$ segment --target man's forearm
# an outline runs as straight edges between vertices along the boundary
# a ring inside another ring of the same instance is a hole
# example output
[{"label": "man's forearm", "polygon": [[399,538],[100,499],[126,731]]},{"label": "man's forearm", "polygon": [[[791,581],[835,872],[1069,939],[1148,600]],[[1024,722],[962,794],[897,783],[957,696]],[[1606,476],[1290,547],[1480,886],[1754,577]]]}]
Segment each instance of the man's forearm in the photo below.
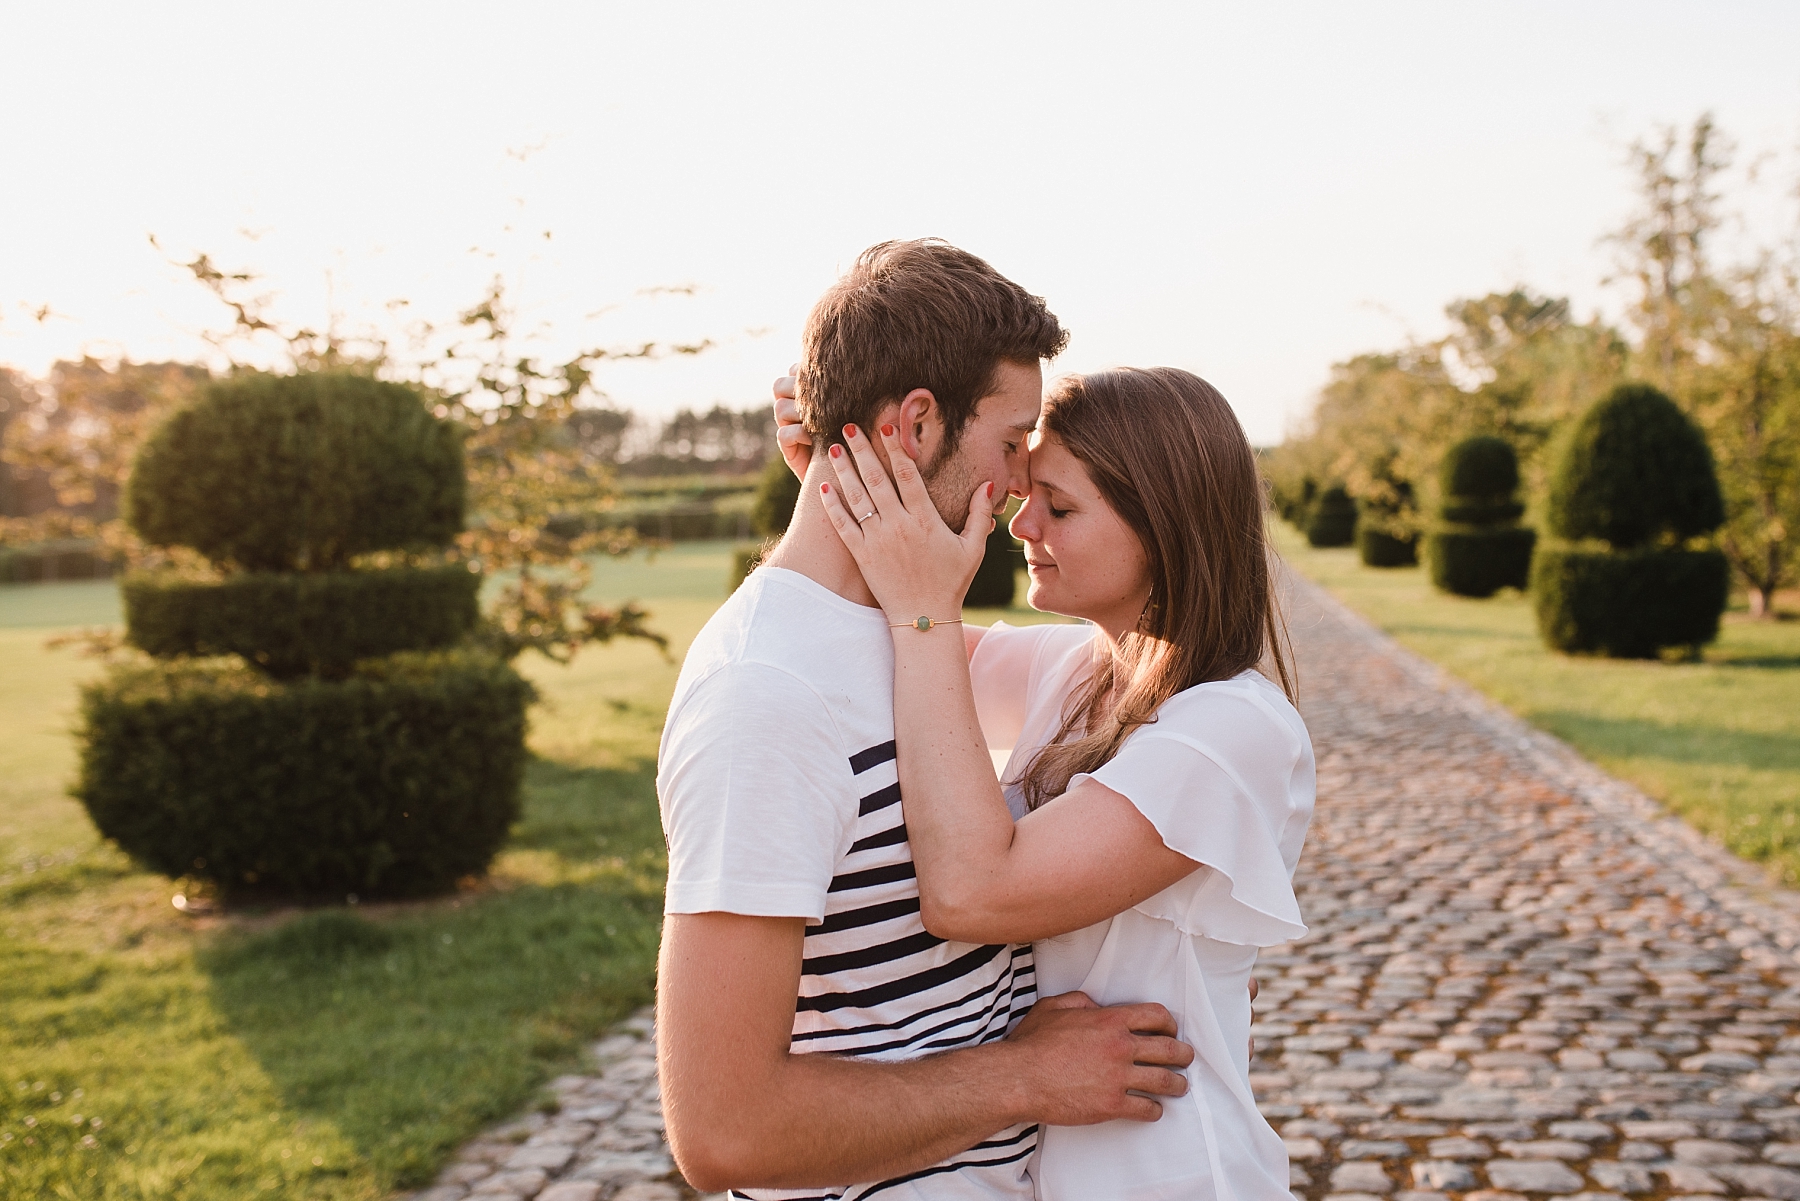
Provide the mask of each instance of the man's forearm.
[{"label": "man's forearm", "polygon": [[995,1044],[896,1063],[881,1063],[823,1054],[790,1054],[772,1068],[766,1084],[731,1112],[719,1112],[705,1093],[690,1103],[677,1103],[664,1091],[671,1143],[684,1174],[697,1188],[808,1188],[890,1179],[935,1165],[1025,1119],[1026,1101],[1007,1046]]}]

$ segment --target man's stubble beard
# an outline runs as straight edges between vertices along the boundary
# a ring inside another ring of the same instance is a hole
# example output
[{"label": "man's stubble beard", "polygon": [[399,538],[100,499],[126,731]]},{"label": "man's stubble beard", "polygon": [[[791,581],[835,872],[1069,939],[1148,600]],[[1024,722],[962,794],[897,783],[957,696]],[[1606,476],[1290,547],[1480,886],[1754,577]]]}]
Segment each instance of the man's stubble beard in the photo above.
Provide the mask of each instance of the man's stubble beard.
[{"label": "man's stubble beard", "polygon": [[954,531],[960,534],[968,521],[975,484],[980,483],[959,446],[956,451],[935,457],[932,464],[921,466],[921,476],[929,496],[941,519]]}]

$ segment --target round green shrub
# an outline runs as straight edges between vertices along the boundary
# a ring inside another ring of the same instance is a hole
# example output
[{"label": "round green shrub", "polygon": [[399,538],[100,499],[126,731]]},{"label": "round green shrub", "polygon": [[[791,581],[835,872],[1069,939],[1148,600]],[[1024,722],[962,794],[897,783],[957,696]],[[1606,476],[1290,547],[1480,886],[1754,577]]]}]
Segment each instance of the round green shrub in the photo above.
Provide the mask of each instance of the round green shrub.
[{"label": "round green shrub", "polygon": [[1361,561],[1369,567],[1388,568],[1413,566],[1417,564],[1417,538],[1405,537],[1387,532],[1365,523],[1359,525],[1355,536]]},{"label": "round green shrub", "polygon": [[308,673],[342,678],[357,660],[450,645],[465,636],[479,619],[477,596],[481,577],[459,564],[434,567],[324,573],[242,573],[215,583],[198,583],[163,574],[128,575],[120,588],[131,644],[158,657],[240,655],[274,677],[285,679]]},{"label": "round green shrub", "polygon": [[429,413],[420,394],[405,386],[346,371],[318,371],[291,375],[247,374],[212,383],[194,404],[175,413],[151,434],[139,452],[125,490],[125,514],[134,531],[154,546],[190,546],[217,564],[250,571],[325,571],[342,569],[356,556],[374,551],[446,544],[461,530],[466,495],[461,430]]},{"label": "round green shrub", "polygon": [[1725,514],[1712,456],[1703,434],[1669,397],[1647,384],[1620,385],[1578,419],[1565,440],[1552,477],[1547,506],[1548,527],[1553,534],[1571,542],[1597,538],[1620,550],[1689,539],[1712,531],[1722,524]]},{"label": "round green shrub", "polygon": [[518,814],[529,684],[503,662],[481,652],[400,654],[360,665],[347,679],[276,682],[246,666],[213,660],[182,660],[118,668],[83,692],[86,733],[77,792],[99,829],[139,863],[172,877],[193,876],[212,881],[226,892],[320,897],[417,895],[444,890],[464,875],[484,871]]},{"label": "round green shrub", "polygon": [[1426,557],[1433,586],[1445,592],[1473,598],[1488,598],[1504,587],[1527,588],[1536,532],[1529,527],[1506,525],[1489,527],[1442,527],[1432,530],[1426,538]]},{"label": "round green shrub", "polygon": [[759,481],[751,511],[750,519],[753,531],[766,538],[778,537],[786,532],[799,499],[801,482],[792,472],[779,454],[772,454],[766,463]]},{"label": "round green shrub", "polygon": [[1320,494],[1309,515],[1305,531],[1309,545],[1322,548],[1348,546],[1354,541],[1357,513],[1355,503],[1342,485],[1335,485],[1326,489]]},{"label": "round green shrub", "polygon": [[1004,521],[997,521],[986,540],[983,558],[965,595],[964,604],[971,607],[1008,607],[1013,603],[1016,589],[1016,572],[1024,566],[1023,548],[1011,536]]},{"label": "round green shrub", "polygon": [[1477,435],[1465,439],[1452,447],[1440,465],[1440,490],[1445,497],[1472,500],[1509,501],[1520,485],[1516,452],[1508,441],[1493,435]]},{"label": "round green shrub", "polygon": [[1530,584],[1540,631],[1548,646],[1566,653],[1598,654],[1620,658],[1654,658],[1663,648],[1698,647],[1716,638],[1729,587],[1729,563],[1719,550],[1646,549],[1612,553],[1557,545],[1540,548],[1533,561]]}]

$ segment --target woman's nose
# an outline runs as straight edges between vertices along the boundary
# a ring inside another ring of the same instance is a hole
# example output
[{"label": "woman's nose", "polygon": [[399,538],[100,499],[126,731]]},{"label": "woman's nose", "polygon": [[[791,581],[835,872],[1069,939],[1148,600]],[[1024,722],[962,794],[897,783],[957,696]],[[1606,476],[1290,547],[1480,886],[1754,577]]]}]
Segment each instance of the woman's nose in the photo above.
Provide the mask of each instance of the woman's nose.
[{"label": "woman's nose", "polygon": [[1013,537],[1021,541],[1037,541],[1037,531],[1032,502],[1028,494],[1024,504],[1009,524],[1009,530]]}]

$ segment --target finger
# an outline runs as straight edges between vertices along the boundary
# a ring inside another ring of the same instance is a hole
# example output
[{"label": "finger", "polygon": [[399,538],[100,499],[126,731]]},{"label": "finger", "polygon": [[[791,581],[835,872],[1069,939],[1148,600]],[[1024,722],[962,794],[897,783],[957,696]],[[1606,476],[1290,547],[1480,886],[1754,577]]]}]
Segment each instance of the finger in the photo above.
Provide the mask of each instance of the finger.
[{"label": "finger", "polygon": [[1085,992],[1073,991],[1039,999],[1034,1005],[1033,1009],[1057,1010],[1062,1009],[1091,1009],[1099,1007]]},{"label": "finger", "polygon": [[792,401],[797,393],[797,382],[794,374],[790,373],[775,380],[772,386],[772,392],[777,402],[778,411],[781,401]]},{"label": "finger", "polygon": [[1180,1097],[1186,1095],[1190,1084],[1180,1073],[1157,1067],[1134,1067],[1127,1075],[1127,1089],[1135,1093],[1146,1093],[1158,1096]]},{"label": "finger", "polygon": [[[791,391],[784,395],[778,391],[775,399],[774,410],[778,428],[802,427],[797,400]],[[788,381],[777,381],[778,388],[781,383]]]},{"label": "finger", "polygon": [[863,538],[860,527],[846,508],[838,491],[829,482],[820,485],[822,500],[827,516],[837,533],[854,555],[862,546]]},{"label": "finger", "polygon": [[1163,1108],[1161,1104],[1153,1099],[1128,1094],[1122,1101],[1118,1117],[1122,1119],[1140,1122],[1154,1122],[1160,1119]]},{"label": "finger", "polygon": [[901,501],[909,512],[919,512],[930,503],[929,495],[915,461],[906,452],[900,438],[897,426],[888,422],[881,427],[880,434],[894,472],[895,487]]},{"label": "finger", "polygon": [[886,516],[896,516],[906,508],[893,489],[888,473],[875,453],[872,445],[856,425],[845,425],[844,430],[846,442],[869,495],[876,510]]},{"label": "finger", "polygon": [[1259,993],[1259,982],[1254,976],[1249,980],[1248,989],[1250,1000],[1254,1003]]},{"label": "finger", "polygon": [[838,481],[838,491],[852,518],[860,524],[872,512],[878,511],[859,475],[850,455],[846,454],[842,446],[834,444],[829,449],[828,456]]},{"label": "finger", "polygon": [[1172,1037],[1178,1032],[1175,1020],[1167,1008],[1155,1002],[1117,1006],[1129,1030],[1145,1035],[1164,1035]]},{"label": "finger", "polygon": [[964,529],[960,535],[966,547],[973,548],[978,546],[985,550],[986,538],[994,527],[994,517],[992,511],[993,484],[987,482],[977,488],[972,496]]},{"label": "finger", "polygon": [[1194,1051],[1190,1045],[1172,1038],[1138,1036],[1134,1044],[1133,1057],[1134,1063],[1156,1066],[1185,1068],[1194,1061]]}]

